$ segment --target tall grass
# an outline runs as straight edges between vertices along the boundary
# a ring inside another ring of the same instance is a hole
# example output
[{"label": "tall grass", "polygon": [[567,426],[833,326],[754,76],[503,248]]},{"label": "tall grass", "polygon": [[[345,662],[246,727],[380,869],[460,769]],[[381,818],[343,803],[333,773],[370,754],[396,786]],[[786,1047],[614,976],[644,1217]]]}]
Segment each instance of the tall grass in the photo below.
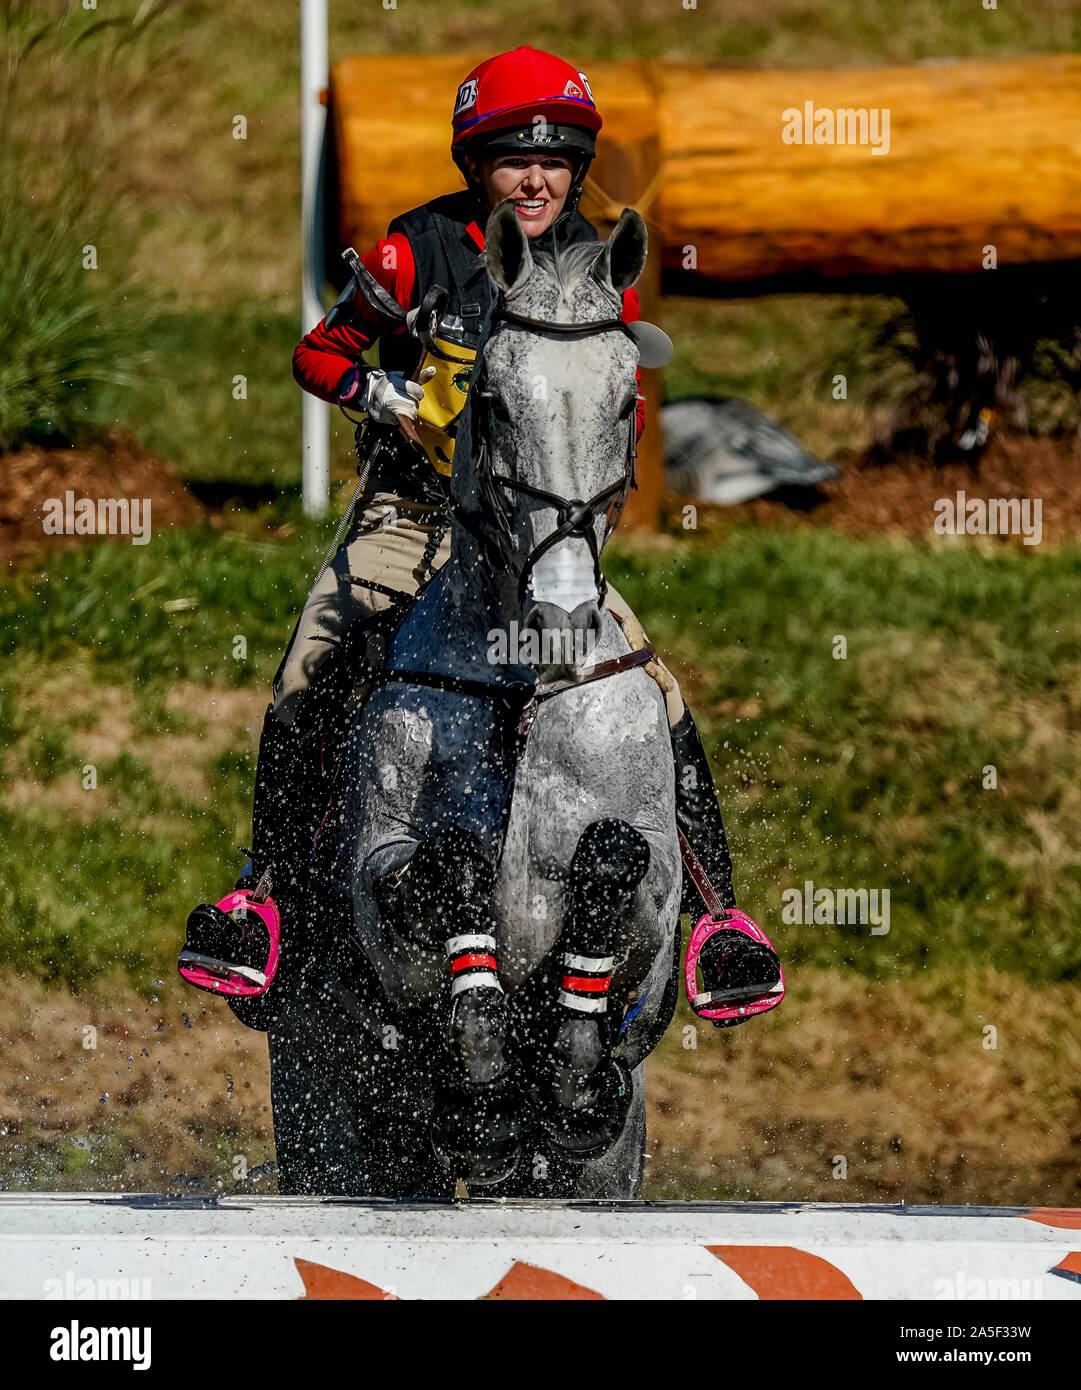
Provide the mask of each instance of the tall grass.
[{"label": "tall grass", "polygon": [[[0,336],[5,344],[0,360],[0,448],[10,450],[30,441],[60,437],[76,442],[106,423],[103,387],[127,385],[136,366],[147,361],[150,354],[140,345],[139,316],[125,300],[123,267],[116,264],[121,242],[108,212],[90,213],[79,193],[74,172],[61,191],[42,205],[35,198],[17,161],[8,160],[0,178],[0,242],[4,249],[4,267],[0,282]],[[96,256],[96,269],[83,263]]]},{"label": "tall grass", "polygon": [[132,284],[132,237],[110,189],[111,132],[117,109],[137,99],[152,60],[148,31],[164,5],[145,3],[104,19],[77,6],[7,3],[0,7],[0,125],[4,140],[0,155],[0,342],[0,450],[40,439],[82,440],[110,421],[106,390],[129,383],[135,371],[149,362],[150,307]]}]

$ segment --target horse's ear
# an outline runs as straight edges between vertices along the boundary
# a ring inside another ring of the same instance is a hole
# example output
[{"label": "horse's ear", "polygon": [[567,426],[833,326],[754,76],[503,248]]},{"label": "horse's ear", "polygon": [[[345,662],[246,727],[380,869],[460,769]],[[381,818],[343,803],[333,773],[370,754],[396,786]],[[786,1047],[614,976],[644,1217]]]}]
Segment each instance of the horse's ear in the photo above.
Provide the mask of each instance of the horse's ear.
[{"label": "horse's ear", "polygon": [[485,229],[485,256],[489,273],[497,285],[508,297],[525,282],[534,267],[527,236],[521,225],[512,200],[508,199],[498,205],[490,215]]},{"label": "horse's ear", "polygon": [[602,285],[608,285],[620,295],[636,283],[644,269],[648,246],[646,225],[640,214],[634,208],[625,208],[605,244],[592,272]]}]

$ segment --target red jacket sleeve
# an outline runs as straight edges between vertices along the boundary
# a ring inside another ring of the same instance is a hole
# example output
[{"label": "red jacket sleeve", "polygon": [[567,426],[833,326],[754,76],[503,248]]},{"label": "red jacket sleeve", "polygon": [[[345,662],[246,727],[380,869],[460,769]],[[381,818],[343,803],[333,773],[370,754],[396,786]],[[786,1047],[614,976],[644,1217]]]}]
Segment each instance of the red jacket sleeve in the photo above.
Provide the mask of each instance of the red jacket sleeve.
[{"label": "red jacket sleeve", "polygon": [[[301,339],[293,354],[293,376],[301,388],[322,399],[335,404],[338,399],[338,388],[344,374],[359,363],[362,354],[372,346],[379,334],[381,322],[362,296],[358,296],[353,313],[328,330],[324,319]],[[415,282],[415,266],[410,245],[406,237],[399,233],[382,239],[361,258],[367,269],[404,309],[410,308]]]},{"label": "red jacket sleeve", "polygon": [[[641,319],[639,296],[635,288],[631,287],[624,292],[621,316],[624,322],[630,324]],[[645,423],[645,414],[644,401],[640,399],[636,407],[637,437],[640,438],[643,432]],[[640,397],[642,383],[641,368],[636,370],[636,377]]]}]

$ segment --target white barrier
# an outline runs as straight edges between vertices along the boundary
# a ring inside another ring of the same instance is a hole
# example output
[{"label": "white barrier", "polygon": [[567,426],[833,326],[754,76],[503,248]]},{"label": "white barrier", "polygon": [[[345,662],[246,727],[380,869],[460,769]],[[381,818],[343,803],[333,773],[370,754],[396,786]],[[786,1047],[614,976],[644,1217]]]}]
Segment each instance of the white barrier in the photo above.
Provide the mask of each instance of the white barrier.
[{"label": "white barrier", "polygon": [[431,1298],[836,1299],[1081,1300],[1081,1210],[845,1206],[785,1204],[475,1203],[436,1205],[264,1197],[193,1198],[7,1194],[0,1196],[0,1298]]}]

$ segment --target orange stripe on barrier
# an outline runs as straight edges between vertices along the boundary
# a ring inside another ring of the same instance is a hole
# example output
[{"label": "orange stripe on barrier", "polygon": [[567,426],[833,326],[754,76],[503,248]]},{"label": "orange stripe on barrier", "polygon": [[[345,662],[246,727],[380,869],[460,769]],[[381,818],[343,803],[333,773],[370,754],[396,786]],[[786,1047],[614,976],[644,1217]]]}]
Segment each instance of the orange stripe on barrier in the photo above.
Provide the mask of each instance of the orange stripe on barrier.
[{"label": "orange stripe on barrier", "polygon": [[299,1301],[340,1300],[388,1301],[399,1301],[398,1296],[356,1276],[296,1257],[294,1262],[305,1287],[305,1293]]},{"label": "orange stripe on barrier", "polygon": [[1049,1226],[1059,1228],[1081,1230],[1081,1209],[1073,1208],[1035,1208],[1027,1212],[1019,1214],[1020,1218],[1030,1220]]},{"label": "orange stripe on barrier", "polygon": [[1070,1252],[1053,1268],[1049,1272],[1081,1283],[1081,1252]]},{"label": "orange stripe on barrier", "polygon": [[821,1257],[793,1247],[773,1246],[742,1246],[710,1245],[705,1248],[727,1265],[764,1300],[862,1300],[862,1296],[843,1272]]},{"label": "orange stripe on barrier", "polygon": [[482,1298],[490,1300],[549,1300],[553,1301],[588,1300],[605,1301],[603,1295],[554,1272],[525,1263],[516,1261],[501,1280]]}]

